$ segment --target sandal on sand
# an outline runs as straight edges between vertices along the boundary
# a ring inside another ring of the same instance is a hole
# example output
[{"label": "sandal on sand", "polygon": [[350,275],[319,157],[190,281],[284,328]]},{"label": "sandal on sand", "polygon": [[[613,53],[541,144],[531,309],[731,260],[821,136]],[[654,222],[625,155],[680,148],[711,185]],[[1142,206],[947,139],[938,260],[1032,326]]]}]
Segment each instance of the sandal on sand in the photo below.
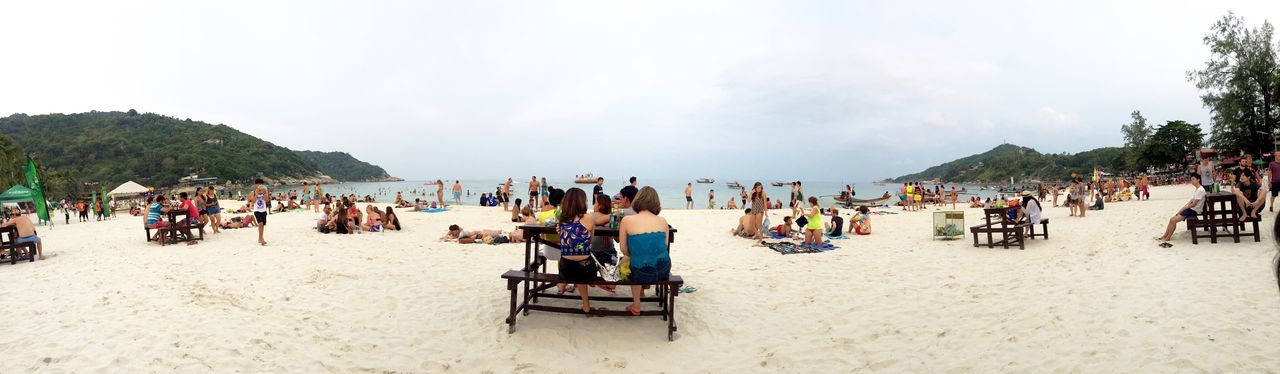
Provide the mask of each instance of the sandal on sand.
[{"label": "sandal on sand", "polygon": [[633,306],[629,305],[625,308],[628,312],[629,312],[634,316],[639,316],[641,315],[641,311],[637,308],[633,308]]},{"label": "sandal on sand", "polygon": [[1158,245],[1162,248],[1171,248],[1173,245],[1167,242],[1165,242]]}]

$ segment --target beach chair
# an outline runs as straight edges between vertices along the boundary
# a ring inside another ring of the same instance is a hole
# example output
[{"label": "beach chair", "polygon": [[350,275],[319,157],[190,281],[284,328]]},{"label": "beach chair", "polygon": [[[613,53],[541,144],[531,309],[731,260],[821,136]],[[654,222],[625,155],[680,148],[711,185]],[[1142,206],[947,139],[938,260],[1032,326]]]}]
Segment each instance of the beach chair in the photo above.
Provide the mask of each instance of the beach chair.
[{"label": "beach chair", "polygon": [[1234,195],[1226,192],[1207,194],[1204,209],[1199,216],[1189,218],[1185,221],[1188,229],[1191,233],[1193,244],[1198,245],[1200,239],[1209,239],[1211,243],[1216,244],[1220,238],[1224,239],[1229,238],[1239,244],[1241,236],[1253,236],[1256,242],[1260,241],[1259,219],[1250,218],[1241,223],[1240,218],[1242,214],[1238,206]]}]

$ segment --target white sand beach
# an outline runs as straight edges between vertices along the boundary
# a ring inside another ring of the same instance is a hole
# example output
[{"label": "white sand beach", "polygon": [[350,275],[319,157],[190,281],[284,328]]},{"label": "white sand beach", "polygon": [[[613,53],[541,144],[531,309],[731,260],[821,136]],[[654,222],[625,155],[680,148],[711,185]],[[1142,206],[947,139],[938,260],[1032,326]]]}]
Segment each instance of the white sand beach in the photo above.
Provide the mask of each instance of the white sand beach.
[{"label": "white sand beach", "polygon": [[[874,235],[834,241],[841,248],[825,253],[784,255],[727,234],[741,212],[667,209],[661,213],[680,231],[672,248],[672,270],[698,291],[678,296],[676,341],[666,340],[665,322],[658,318],[591,318],[536,312],[519,318],[514,335],[507,332],[508,295],[500,273],[521,266],[524,244],[466,245],[439,241],[449,223],[473,229],[515,227],[499,208],[461,207],[446,213],[401,213],[406,231],[339,236],[315,233],[312,213],[272,214],[265,247],[257,246],[252,228],[209,234],[199,246],[159,246],[145,242],[140,217],[122,216],[108,222],[73,223],[40,230],[49,260],[0,266],[0,312],[7,320],[0,329],[0,372],[501,372],[756,372],[1076,372],[1273,371],[1280,367],[1280,299],[1271,263],[1277,250],[1270,229],[1275,213],[1264,216],[1262,241],[1193,245],[1182,226],[1170,249],[1159,249],[1151,239],[1191,193],[1186,185],[1153,188],[1151,201],[1114,203],[1083,218],[1068,217],[1066,208],[1049,208],[1050,238],[1030,242],[1025,250],[973,248],[970,239],[937,242],[930,237],[931,211],[874,217]],[[965,209],[968,225],[975,224],[981,210]],[[775,223],[790,211],[773,210],[769,215]]]}]

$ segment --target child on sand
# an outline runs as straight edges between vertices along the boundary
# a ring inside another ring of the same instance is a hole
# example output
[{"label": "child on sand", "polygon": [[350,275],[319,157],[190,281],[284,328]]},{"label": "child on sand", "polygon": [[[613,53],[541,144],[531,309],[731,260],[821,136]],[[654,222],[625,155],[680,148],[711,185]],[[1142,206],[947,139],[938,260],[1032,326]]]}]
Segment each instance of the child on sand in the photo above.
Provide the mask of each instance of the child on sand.
[{"label": "child on sand", "polygon": [[783,224],[779,225],[774,228],[775,234],[788,238],[792,237],[795,233],[792,227],[792,216],[785,216]]},{"label": "child on sand", "polygon": [[709,201],[708,202],[708,209],[716,209],[714,201],[715,201],[714,194],[714,189],[713,189],[709,191],[708,196]]}]

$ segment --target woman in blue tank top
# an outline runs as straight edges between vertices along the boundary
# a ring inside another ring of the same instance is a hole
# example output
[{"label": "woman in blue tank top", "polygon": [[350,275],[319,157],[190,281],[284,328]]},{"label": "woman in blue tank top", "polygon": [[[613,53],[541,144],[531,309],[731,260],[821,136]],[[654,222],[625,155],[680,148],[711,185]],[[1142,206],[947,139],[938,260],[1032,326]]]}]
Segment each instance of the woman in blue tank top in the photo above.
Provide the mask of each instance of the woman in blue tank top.
[{"label": "woman in blue tank top", "polygon": [[[643,283],[669,279],[671,265],[668,246],[669,226],[666,220],[658,215],[661,209],[658,194],[653,188],[647,186],[640,189],[631,206],[638,214],[626,216],[619,225],[619,248],[629,261],[630,281]],[[643,286],[635,285],[631,287],[633,303],[625,308],[634,315],[640,315],[640,299],[643,294]]]}]

